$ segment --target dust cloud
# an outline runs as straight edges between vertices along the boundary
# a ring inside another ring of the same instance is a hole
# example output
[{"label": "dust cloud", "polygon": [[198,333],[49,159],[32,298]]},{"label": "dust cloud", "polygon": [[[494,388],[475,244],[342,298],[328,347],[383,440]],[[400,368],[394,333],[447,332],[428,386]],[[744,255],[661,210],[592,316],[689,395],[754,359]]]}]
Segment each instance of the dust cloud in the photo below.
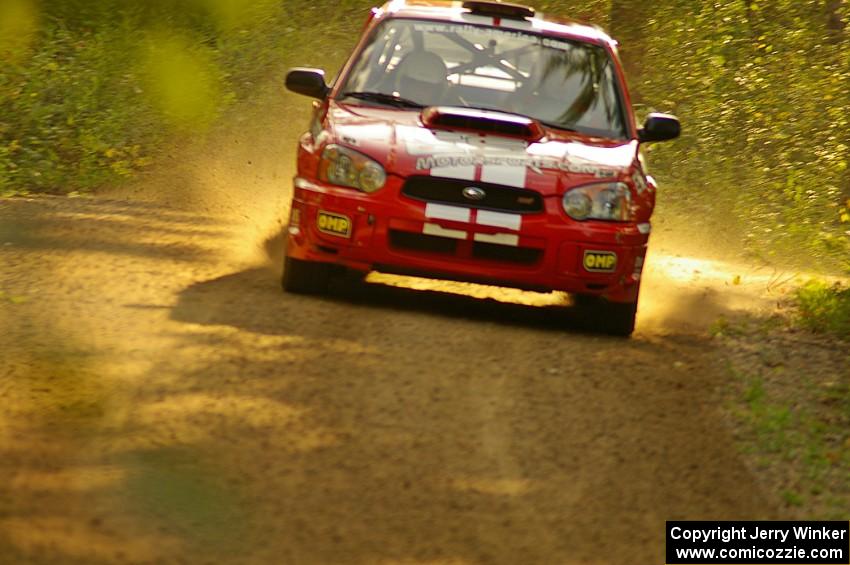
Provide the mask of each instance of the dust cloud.
[{"label": "dust cloud", "polygon": [[[250,106],[238,108],[220,127],[204,136],[177,142],[160,167],[132,185],[112,194],[214,217],[230,226],[233,236],[220,252],[222,260],[232,264],[234,269],[262,265],[269,269],[271,278],[282,262],[284,222],[288,216],[291,181],[294,174],[296,140],[309,120],[309,106],[305,101],[284,92],[282,80],[263,85],[259,99]],[[638,332],[701,331],[722,316],[739,311],[767,313],[797,279],[796,274],[750,264],[735,243],[734,230],[722,226],[722,218],[695,223],[664,207],[663,186],[658,199],[662,202],[655,219],[656,231],[652,236],[643,281],[638,322]],[[367,280],[373,284],[460,295],[532,307],[569,307],[570,296],[559,292],[545,294],[474,284],[373,273]]]},{"label": "dust cloud", "polygon": [[288,215],[298,136],[306,127],[309,117],[309,104],[285,92],[282,77],[260,87],[257,99],[234,109],[216,129],[204,135],[176,140],[157,168],[129,186],[109,193],[110,197],[145,201],[192,213],[213,217],[232,226],[234,236],[226,248],[220,250],[223,259],[239,266],[282,260],[282,228]]}]

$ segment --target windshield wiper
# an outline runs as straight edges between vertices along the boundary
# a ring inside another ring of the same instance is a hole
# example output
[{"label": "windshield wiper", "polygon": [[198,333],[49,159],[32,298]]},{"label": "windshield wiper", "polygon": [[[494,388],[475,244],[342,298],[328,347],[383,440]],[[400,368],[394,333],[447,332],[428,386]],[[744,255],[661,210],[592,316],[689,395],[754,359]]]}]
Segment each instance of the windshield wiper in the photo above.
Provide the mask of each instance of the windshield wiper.
[{"label": "windshield wiper", "polygon": [[396,95],[375,91],[368,91],[354,92],[344,92],[341,97],[349,97],[392,105],[399,107],[416,108],[424,108],[425,105]]}]

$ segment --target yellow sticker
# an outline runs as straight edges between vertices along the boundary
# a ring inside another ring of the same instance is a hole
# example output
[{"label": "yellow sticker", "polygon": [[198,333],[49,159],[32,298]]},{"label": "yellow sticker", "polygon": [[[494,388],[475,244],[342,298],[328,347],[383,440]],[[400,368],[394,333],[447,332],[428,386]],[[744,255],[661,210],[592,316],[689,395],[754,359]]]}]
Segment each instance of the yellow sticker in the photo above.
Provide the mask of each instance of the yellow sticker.
[{"label": "yellow sticker", "polygon": [[351,221],[347,216],[319,211],[317,219],[317,227],[319,231],[336,236],[348,238],[351,236]]},{"label": "yellow sticker", "polygon": [[615,272],[617,265],[617,257],[616,253],[607,251],[590,251],[586,250],[584,253],[583,265],[585,269],[590,272]]}]

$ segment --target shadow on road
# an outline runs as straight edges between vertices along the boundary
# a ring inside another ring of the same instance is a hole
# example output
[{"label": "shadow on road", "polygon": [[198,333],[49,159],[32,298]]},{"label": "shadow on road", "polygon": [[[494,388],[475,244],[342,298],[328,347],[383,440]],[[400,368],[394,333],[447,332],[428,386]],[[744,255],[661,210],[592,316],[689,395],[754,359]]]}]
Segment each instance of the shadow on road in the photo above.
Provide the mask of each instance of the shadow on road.
[{"label": "shadow on road", "polygon": [[279,412],[278,425],[248,427],[245,413],[232,412],[207,431],[226,439],[241,484],[263,485],[263,496],[254,503],[253,514],[279,543],[283,562],[340,563],[647,563],[659,559],[665,519],[755,518],[772,515],[751,475],[728,446],[732,442],[708,396],[723,374],[703,365],[707,342],[674,338],[622,340],[579,333],[574,311],[568,306],[531,307],[447,293],[369,284],[339,285],[325,298],[282,295],[272,269],[252,269],[192,285],[181,293],[170,319],[222,332],[236,328],[245,339],[234,349],[232,334],[196,336],[187,345],[221,353],[182,379],[174,401],[201,388],[254,400],[256,413]]},{"label": "shadow on road", "polygon": [[[210,256],[209,241],[227,235],[230,225],[222,219],[195,213],[175,211],[152,203],[125,203],[81,198],[75,199],[41,197],[36,200],[10,199],[3,201],[2,206],[12,208],[14,217],[0,222],[0,244],[18,249],[52,252],[87,252],[145,258],[163,258],[183,262],[196,262]],[[14,214],[16,208],[22,214]]]},{"label": "shadow on road", "polygon": [[[486,299],[460,290],[422,290],[394,284],[371,283],[350,279],[338,280],[327,294],[320,296],[301,296],[283,293],[280,288],[278,273],[269,267],[259,267],[194,284],[182,291],[171,316],[176,320],[200,323],[228,325],[245,330],[272,334],[309,332],[312,324],[298,325],[297,319],[286,315],[290,309],[306,305],[321,319],[335,319],[334,326],[358,325],[357,316],[387,315],[417,313],[450,320],[467,320],[507,326],[570,334],[580,337],[621,340],[593,332],[592,319],[588,313],[572,306],[570,298],[527,293],[541,305],[531,305],[510,299],[521,292],[509,288],[502,297],[496,288],[486,286]],[[638,337],[643,330],[668,335],[685,334],[702,335],[713,321],[736,312],[728,303],[727,296],[713,289],[669,288],[665,291],[657,284],[642,299],[638,320]],[[253,318],[244,314],[254,310],[277,312],[277,317],[264,316]],[[339,306],[352,310],[341,315]],[[450,287],[463,286],[449,282]],[[327,325],[319,331],[328,332]]]},{"label": "shadow on road", "polygon": [[[289,310],[306,305],[320,317],[337,319],[337,327],[358,323],[347,314],[341,317],[338,308],[345,307],[371,317],[386,315],[392,312],[422,313],[441,318],[471,320],[512,326],[554,331],[580,331],[585,320],[567,303],[557,306],[531,306],[475,297],[449,292],[422,290],[349,280],[340,281],[333,286],[328,294],[318,297],[287,294],[281,291],[276,273],[268,268],[257,268],[194,284],[182,292],[172,314],[173,319],[190,322],[229,325],[251,331],[266,333],[290,333],[310,330],[297,325],[297,319],[286,315]],[[255,319],[245,315],[246,311],[257,310],[279,312],[279,317],[264,316]],[[324,335],[328,329],[320,329]]]}]

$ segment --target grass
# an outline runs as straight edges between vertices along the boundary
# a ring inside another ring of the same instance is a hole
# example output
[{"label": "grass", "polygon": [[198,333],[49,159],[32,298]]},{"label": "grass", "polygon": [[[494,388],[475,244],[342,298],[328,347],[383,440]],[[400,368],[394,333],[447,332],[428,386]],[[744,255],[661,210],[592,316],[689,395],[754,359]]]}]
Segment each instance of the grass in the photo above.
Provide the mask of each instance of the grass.
[{"label": "grass", "polygon": [[[801,369],[795,361],[787,367],[742,371],[732,362],[729,367],[738,396],[733,402],[740,449],[755,466],[788,510],[810,519],[845,519],[850,509],[850,377],[850,372]],[[735,340],[754,339],[757,346],[764,337],[755,332],[749,336],[730,338]]]},{"label": "grass", "polygon": [[746,453],[753,455],[761,462],[760,467],[772,469],[771,474],[778,476],[779,497],[789,507],[798,507],[812,517],[838,519],[850,509],[850,486],[847,479],[850,475],[850,457],[847,453],[847,419],[841,417],[835,409],[821,405],[822,398],[815,398],[811,404],[802,403],[793,409],[780,400],[768,397],[761,379],[754,379],[750,386],[745,388],[742,420],[748,432],[744,441]]},{"label": "grass", "polygon": [[813,519],[845,519],[850,511],[850,357],[844,340],[850,339],[850,287],[812,280],[797,289],[788,303],[790,311],[783,315],[765,319],[718,319],[709,330],[715,338],[724,340],[728,357],[728,369],[733,378],[729,390],[739,447],[791,517]]},{"label": "grass", "polygon": [[790,446],[788,439],[788,433],[794,423],[794,416],[789,406],[770,401],[767,397],[764,380],[759,377],[753,377],[748,379],[743,395],[744,401],[747,407],[746,416],[754,432],[763,451],[778,454],[784,458],[789,458],[790,454],[787,450]]}]

